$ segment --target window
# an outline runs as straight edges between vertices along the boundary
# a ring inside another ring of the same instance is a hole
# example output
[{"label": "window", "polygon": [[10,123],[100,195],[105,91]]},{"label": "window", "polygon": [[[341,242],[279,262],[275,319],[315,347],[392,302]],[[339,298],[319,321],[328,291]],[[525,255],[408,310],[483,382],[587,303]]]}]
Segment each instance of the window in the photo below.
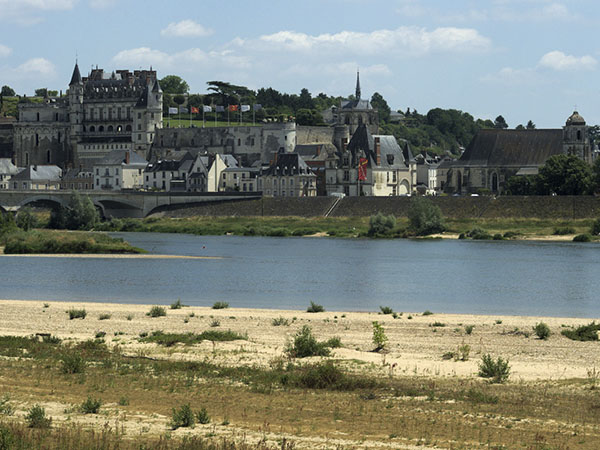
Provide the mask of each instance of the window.
[{"label": "window", "polygon": [[138,124],[137,126],[137,130],[140,131],[141,129],[141,124]]},{"label": "window", "polygon": [[224,172],[222,176],[223,180],[227,179],[226,178],[226,174]]},{"label": "window", "polygon": [[96,175],[99,175],[99,168],[96,168]]},{"label": "window", "polygon": [[241,146],[241,139],[238,139],[238,145],[237,143],[238,147]]},{"label": "window", "polygon": [[141,119],[141,113],[138,112],[137,117],[139,119]]},{"label": "window", "polygon": [[247,191],[247,185],[245,182],[243,185],[243,190],[244,192]]},{"label": "window", "polygon": [[115,175],[118,176],[119,174],[119,170],[117,167],[115,170]]},{"label": "window", "polygon": [[115,180],[115,183],[118,187],[119,183],[119,179],[117,177]]},{"label": "window", "polygon": [[343,180],[345,181],[349,181],[350,179],[349,172],[348,170],[344,170],[343,176]]},{"label": "window", "polygon": [[146,182],[149,182],[149,177],[150,176],[146,175]]}]

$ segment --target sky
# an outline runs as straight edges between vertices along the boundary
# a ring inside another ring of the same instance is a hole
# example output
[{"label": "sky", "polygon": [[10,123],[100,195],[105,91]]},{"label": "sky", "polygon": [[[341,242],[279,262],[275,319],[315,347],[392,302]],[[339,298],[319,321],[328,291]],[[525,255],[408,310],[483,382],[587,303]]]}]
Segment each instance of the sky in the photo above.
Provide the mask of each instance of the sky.
[{"label": "sky", "polygon": [[156,68],[159,78],[175,73],[188,82],[192,93],[206,93],[207,81],[220,80],[253,88],[268,87],[292,94],[306,88],[315,96],[319,93],[347,96],[354,93],[357,69],[360,73],[363,99],[379,91],[393,110],[415,109],[423,114],[434,107],[460,109],[478,118],[493,119],[502,114],[511,128],[531,120],[540,128],[560,128],[576,108],[590,125],[600,123],[600,41],[597,37],[600,3],[596,0],[235,0],[220,1],[194,0],[157,1],[151,0],[0,0],[0,85],[8,85],[20,94],[33,95],[35,88],[66,89],[77,58],[83,76],[95,65],[106,70]]}]

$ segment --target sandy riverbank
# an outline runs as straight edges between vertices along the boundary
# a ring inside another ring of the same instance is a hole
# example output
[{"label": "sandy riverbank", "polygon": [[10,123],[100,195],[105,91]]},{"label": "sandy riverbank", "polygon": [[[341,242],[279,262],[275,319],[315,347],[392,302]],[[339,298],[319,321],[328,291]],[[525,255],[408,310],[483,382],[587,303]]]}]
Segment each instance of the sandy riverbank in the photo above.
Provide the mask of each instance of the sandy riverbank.
[{"label": "sandy riverbank", "polygon": [[[146,315],[151,305],[0,300],[0,335],[29,335],[37,333],[49,333],[63,339],[86,340],[103,331],[109,344],[118,344],[124,352],[140,352],[161,358],[195,360],[201,360],[218,348],[221,362],[228,365],[253,365],[268,366],[274,359],[283,355],[285,345],[303,325],[311,326],[316,337],[322,341],[339,335],[343,348],[335,349],[333,356],[357,371],[367,370],[372,373],[442,377],[476,377],[478,363],[482,354],[488,353],[510,359],[512,380],[534,380],[538,379],[555,380],[586,376],[587,370],[600,365],[600,355],[597,342],[574,342],[561,335],[560,331],[566,326],[576,326],[589,323],[592,319],[509,316],[489,316],[477,315],[404,313],[397,318],[372,312],[336,312],[308,313],[304,311],[246,309],[233,308],[216,310],[206,307],[186,307],[176,310],[167,309],[167,317],[151,318]],[[138,342],[139,333],[161,330],[167,332],[201,332],[209,329],[214,321],[219,321],[219,329],[229,329],[248,336],[248,341],[215,343],[206,342],[193,347],[164,348]],[[386,354],[372,353],[372,323],[376,320],[382,323],[389,340],[389,350]],[[471,348],[469,361],[442,360],[442,355],[466,344]],[[531,328],[539,321],[547,323],[553,333],[547,341],[537,339]],[[71,308],[87,310],[87,318],[70,320],[66,311]],[[273,326],[272,320],[281,317],[288,319],[289,326]],[[472,333],[467,335],[466,325],[474,325]],[[99,320],[100,314],[111,314],[109,319]]]}]

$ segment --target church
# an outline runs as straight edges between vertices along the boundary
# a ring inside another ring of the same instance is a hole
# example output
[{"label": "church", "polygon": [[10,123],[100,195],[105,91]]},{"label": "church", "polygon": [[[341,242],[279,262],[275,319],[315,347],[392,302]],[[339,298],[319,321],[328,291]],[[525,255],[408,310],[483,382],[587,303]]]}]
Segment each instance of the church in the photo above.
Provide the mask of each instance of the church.
[{"label": "church", "polygon": [[572,154],[592,165],[593,159],[593,147],[588,134],[588,127],[582,116],[576,110],[567,120],[563,129],[525,129],[521,130],[481,129],[458,160],[441,162],[437,175],[442,181],[442,189],[448,193],[464,194],[485,193],[501,194],[509,178],[516,175],[536,175],[549,157],[561,154]]},{"label": "church", "polygon": [[32,165],[56,165],[66,169],[70,167],[88,169],[114,150],[132,150],[146,159],[157,129],[162,128],[162,114],[163,94],[154,70],[119,70],[109,73],[97,68],[91,70],[87,77],[82,77],[76,62],[66,95],[55,98],[45,97],[42,103],[21,102],[18,106],[18,120],[14,125],[14,152],[17,166],[24,167]]}]

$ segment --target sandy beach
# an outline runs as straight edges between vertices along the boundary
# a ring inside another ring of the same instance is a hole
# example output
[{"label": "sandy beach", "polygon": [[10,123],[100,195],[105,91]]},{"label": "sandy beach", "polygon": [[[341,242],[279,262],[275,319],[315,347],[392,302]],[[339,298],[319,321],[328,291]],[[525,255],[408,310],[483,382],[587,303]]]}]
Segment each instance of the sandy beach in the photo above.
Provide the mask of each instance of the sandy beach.
[{"label": "sandy beach", "polygon": [[[340,337],[343,346],[333,350],[332,358],[350,372],[378,377],[426,379],[430,382],[477,382],[478,365],[482,355],[488,353],[508,359],[511,367],[510,384],[537,384],[547,382],[551,385],[575,378],[585,378],[591,369],[600,366],[600,355],[597,342],[578,342],[570,340],[559,333],[564,327],[588,324],[593,319],[538,317],[437,314],[425,315],[421,312],[398,312],[397,318],[375,312],[334,312],[308,313],[304,311],[247,309],[231,308],[217,310],[206,307],[166,308],[167,316],[152,318],[146,315],[152,305],[27,301],[8,299],[0,301],[0,335],[24,336],[49,333],[67,342],[87,341],[103,331],[108,347],[118,347],[123,355],[173,361],[206,361],[223,366],[272,367],[275,361],[284,357],[285,346],[304,325],[309,325],[318,340]],[[165,347],[138,341],[140,334],[157,331],[181,333],[186,332],[199,333],[210,329],[231,330],[247,336],[247,340],[224,342],[204,341],[197,345]],[[331,443],[352,448],[414,448],[406,443],[360,439],[360,446],[350,432],[344,436],[328,433],[324,441],[322,432],[288,432],[284,434],[294,438],[298,448],[327,448]],[[139,410],[129,411],[127,417],[119,419],[131,434],[148,433],[161,434],[168,425],[168,410],[163,409],[158,413],[149,414]],[[255,427],[248,423],[211,428],[211,433],[232,437],[243,435],[249,439],[267,436],[275,443],[284,433],[265,433],[264,427]],[[57,421],[70,422],[68,398],[49,396],[44,403]],[[387,352],[373,353],[372,321],[381,323],[389,340]],[[443,355],[465,345],[470,347],[468,360],[443,359]],[[552,333],[548,340],[538,340],[532,328],[541,320],[548,325]],[[19,387],[0,373],[0,389],[19,393]],[[72,308],[87,310],[87,318],[70,320],[67,311]],[[16,396],[23,412],[31,402],[31,392]],[[80,422],[96,426],[101,423],[83,415]],[[272,319],[285,318],[290,325],[275,326]],[[106,406],[118,415],[123,411],[115,403]],[[307,357],[305,363],[322,359]],[[469,326],[473,327],[470,335],[465,328]],[[417,448],[430,448],[422,443]]]}]

